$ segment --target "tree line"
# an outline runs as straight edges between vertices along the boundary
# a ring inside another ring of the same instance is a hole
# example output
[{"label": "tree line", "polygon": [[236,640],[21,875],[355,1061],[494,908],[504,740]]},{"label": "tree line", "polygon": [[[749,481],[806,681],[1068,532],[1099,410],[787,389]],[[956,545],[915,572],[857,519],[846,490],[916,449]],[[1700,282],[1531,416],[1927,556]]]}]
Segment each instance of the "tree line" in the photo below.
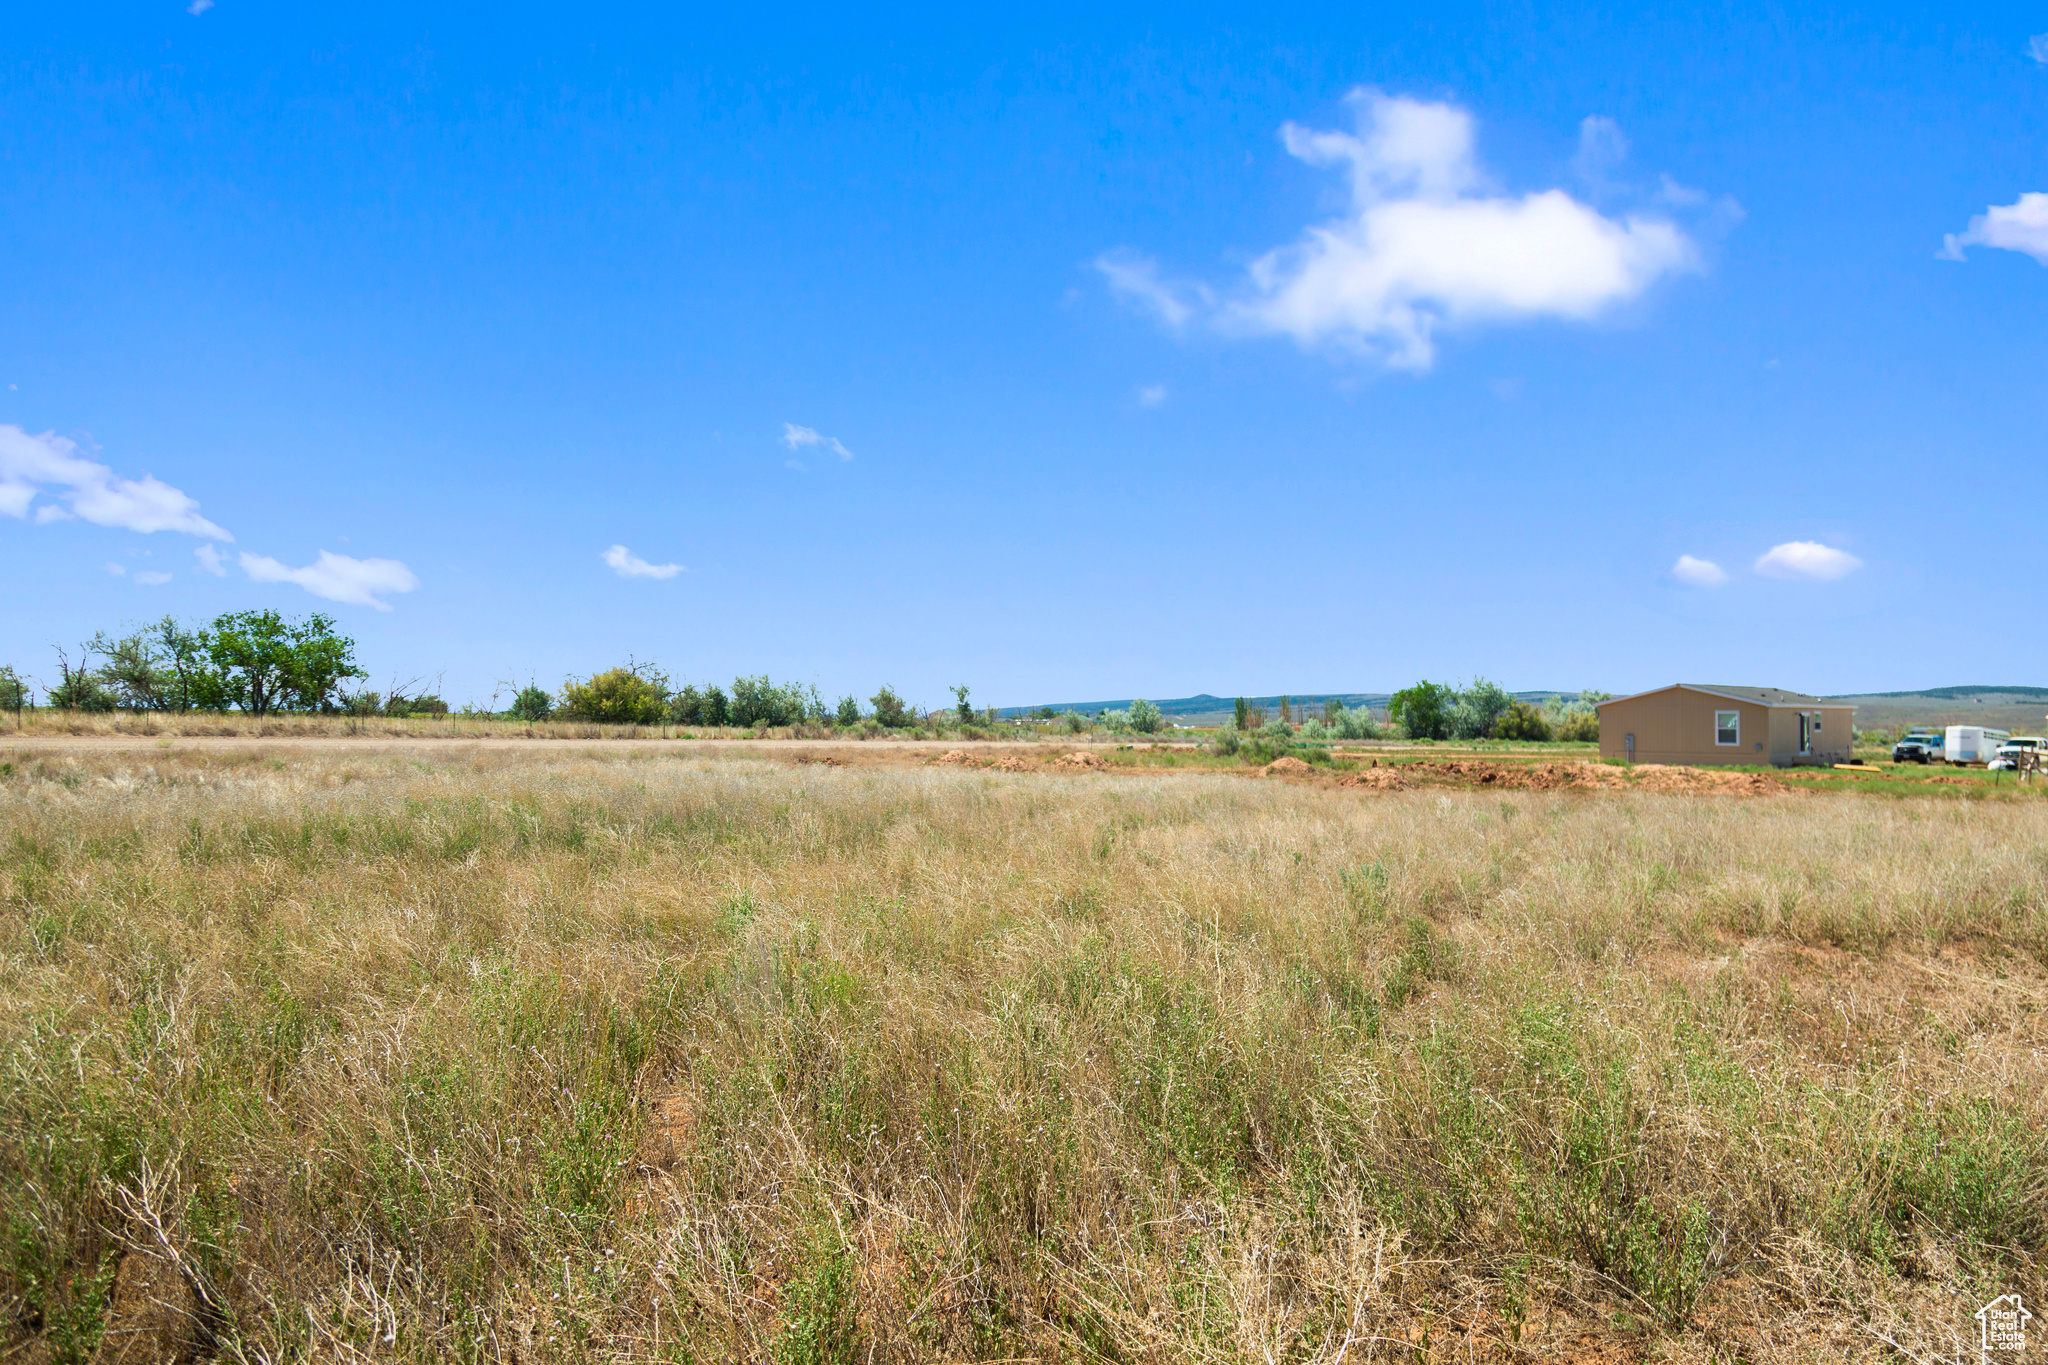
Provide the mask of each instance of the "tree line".
[{"label": "tree line", "polygon": [[[73,649],[56,648],[56,683],[43,685],[44,705],[87,713],[121,710],[172,712],[242,710],[258,716],[281,711],[343,711],[342,682],[367,676],[355,661],[353,640],[336,632],[334,619],[318,612],[294,621],[268,609],[221,614],[205,625],[188,626],[169,616],[119,637],[102,632]],[[0,669],[0,708],[20,710],[30,698],[29,680],[8,666]]]},{"label": "tree line", "polygon": [[1477,677],[1463,689],[1423,680],[1392,695],[1388,712],[1410,738],[1466,740],[1481,739],[1597,742],[1600,736],[1596,704],[1610,698],[1609,692],[1585,690],[1572,697],[1557,696],[1541,707],[1513,696],[1492,681]]}]

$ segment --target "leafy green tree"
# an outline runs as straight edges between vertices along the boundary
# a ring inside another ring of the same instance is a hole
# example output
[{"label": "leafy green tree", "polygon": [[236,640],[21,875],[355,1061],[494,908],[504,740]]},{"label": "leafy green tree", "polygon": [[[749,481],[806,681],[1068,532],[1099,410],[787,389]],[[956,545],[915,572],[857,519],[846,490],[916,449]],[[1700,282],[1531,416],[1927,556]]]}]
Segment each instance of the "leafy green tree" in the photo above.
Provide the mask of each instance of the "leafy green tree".
[{"label": "leafy green tree", "polygon": [[1069,710],[1064,715],[1063,719],[1067,729],[1070,734],[1078,735],[1086,732],[1089,727],[1089,720],[1085,715],[1075,710]]},{"label": "leafy green tree", "polygon": [[672,694],[668,702],[667,719],[671,725],[696,725],[704,723],[704,696],[694,684],[686,684],[683,688]]},{"label": "leafy green tree", "polygon": [[544,690],[530,683],[516,694],[510,706],[510,714],[517,718],[531,723],[549,720],[554,708],[553,698]]},{"label": "leafy green tree", "polygon": [[20,712],[26,705],[29,693],[27,685],[12,666],[0,666],[0,711]]},{"label": "leafy green tree", "polygon": [[354,641],[337,633],[333,618],[316,612],[301,620],[289,620],[271,609],[225,614],[216,618],[204,635],[208,662],[219,678],[223,700],[259,717],[281,709],[330,710],[335,690],[342,679],[367,676],[354,662]]},{"label": "leafy green tree", "polygon": [[724,726],[730,722],[730,706],[727,696],[720,686],[713,684],[706,687],[702,707],[702,723],[711,726]]},{"label": "leafy green tree", "polygon": [[1392,695],[1389,704],[1389,714],[1404,727],[1411,738],[1439,740],[1447,737],[1450,708],[1456,697],[1455,691],[1447,685],[1433,683],[1423,680]]},{"label": "leafy green tree", "polygon": [[859,705],[855,697],[848,695],[841,698],[837,706],[835,718],[837,724],[842,727],[852,727],[858,725],[860,718]]},{"label": "leafy green tree", "polygon": [[890,687],[884,684],[870,700],[875,718],[885,727],[895,729],[909,726],[913,719],[905,702]]},{"label": "leafy green tree", "polygon": [[1250,728],[1249,717],[1250,704],[1247,698],[1240,696],[1235,699],[1234,708],[1233,728],[1239,732],[1243,732]]},{"label": "leafy green tree", "polygon": [[173,686],[173,679],[163,662],[152,638],[141,631],[115,640],[103,633],[95,636],[89,647],[106,659],[99,673],[103,682],[115,696],[120,707],[137,711],[165,709],[168,695]]},{"label": "leafy green tree", "polygon": [[1048,705],[1040,707],[1036,713],[1036,719],[1049,721],[1058,719],[1059,713],[1052,707]]},{"label": "leafy green tree", "polygon": [[603,724],[658,724],[664,719],[667,701],[666,690],[657,679],[646,675],[647,670],[630,665],[609,669],[581,682],[570,681],[563,686],[561,711],[566,717]]},{"label": "leafy green tree", "polygon": [[146,634],[153,640],[161,667],[171,675],[166,695],[166,709],[177,711],[225,709],[223,678],[211,663],[206,630],[184,627],[172,617],[167,615],[147,629]]},{"label": "leafy green tree", "polygon": [[1504,740],[1547,741],[1552,738],[1552,727],[1541,708],[1521,700],[1513,700],[1495,720],[1492,729],[1493,737]]},{"label": "leafy green tree", "polygon": [[956,698],[956,712],[960,724],[965,725],[972,724],[974,720],[974,713],[969,701],[970,689],[968,685],[962,684],[950,688]]},{"label": "leafy green tree", "polygon": [[1133,701],[1129,712],[1131,728],[1138,733],[1149,734],[1156,734],[1164,727],[1164,715],[1157,706],[1147,700],[1140,698]]},{"label": "leafy green tree", "polygon": [[809,698],[801,687],[793,684],[776,685],[764,674],[751,677],[741,676],[734,680],[730,705],[731,723],[738,726],[787,726],[801,723],[810,711]]},{"label": "leafy green tree", "polygon": [[1447,713],[1447,723],[1451,738],[1474,739],[1492,736],[1497,721],[1514,699],[1501,686],[1483,678],[1475,678],[1465,689],[1457,693]]}]

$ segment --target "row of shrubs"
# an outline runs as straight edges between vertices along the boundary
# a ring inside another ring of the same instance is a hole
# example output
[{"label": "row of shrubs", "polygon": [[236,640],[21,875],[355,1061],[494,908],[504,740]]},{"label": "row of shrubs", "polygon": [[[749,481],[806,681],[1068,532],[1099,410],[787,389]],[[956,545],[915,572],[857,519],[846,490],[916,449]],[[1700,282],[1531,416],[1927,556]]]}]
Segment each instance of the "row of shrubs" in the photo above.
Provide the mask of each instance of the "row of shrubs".
[{"label": "row of shrubs", "polygon": [[[513,700],[509,714],[529,722],[556,719],[618,724],[756,728],[808,725],[851,727],[867,722],[897,730],[919,724],[927,717],[886,685],[870,698],[868,711],[851,695],[829,704],[814,685],[773,683],[765,674],[735,678],[729,690],[717,684],[672,686],[662,670],[646,664],[629,664],[565,683],[557,695],[529,683]],[[973,717],[965,703],[966,688],[960,688],[963,720]]]},{"label": "row of shrubs", "polygon": [[1599,726],[1596,704],[1609,698],[1610,693],[1588,690],[1571,697],[1554,697],[1542,707],[1517,698],[1489,680],[1477,678],[1462,689],[1423,680],[1391,696],[1388,711],[1408,738],[1437,740],[1501,739],[1505,740],[1598,742]]}]

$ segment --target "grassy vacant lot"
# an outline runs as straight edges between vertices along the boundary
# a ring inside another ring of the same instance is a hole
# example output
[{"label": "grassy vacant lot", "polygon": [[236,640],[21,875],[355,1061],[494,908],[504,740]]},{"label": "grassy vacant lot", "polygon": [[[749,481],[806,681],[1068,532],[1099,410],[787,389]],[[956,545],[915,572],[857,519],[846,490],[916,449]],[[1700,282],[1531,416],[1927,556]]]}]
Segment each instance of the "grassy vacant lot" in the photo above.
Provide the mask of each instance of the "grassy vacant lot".
[{"label": "grassy vacant lot", "polygon": [[1798,793],[1757,800],[1637,793],[1373,791],[1191,771],[1027,772],[427,745],[410,752],[0,754],[0,1359],[912,1360],[1953,1359],[1992,1294],[2042,1295],[2048,1236],[2048,805]]}]

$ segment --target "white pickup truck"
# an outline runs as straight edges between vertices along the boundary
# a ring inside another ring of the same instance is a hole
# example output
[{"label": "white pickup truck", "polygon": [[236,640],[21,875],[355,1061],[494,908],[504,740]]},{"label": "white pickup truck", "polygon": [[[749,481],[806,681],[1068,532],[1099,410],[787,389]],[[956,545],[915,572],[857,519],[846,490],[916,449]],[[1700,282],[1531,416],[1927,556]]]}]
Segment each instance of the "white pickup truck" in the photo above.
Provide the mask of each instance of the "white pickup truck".
[{"label": "white pickup truck", "polygon": [[2037,736],[2013,736],[1998,747],[1992,760],[1987,766],[1994,770],[2010,771],[2019,767],[2023,755],[2048,749],[2048,738]]}]

